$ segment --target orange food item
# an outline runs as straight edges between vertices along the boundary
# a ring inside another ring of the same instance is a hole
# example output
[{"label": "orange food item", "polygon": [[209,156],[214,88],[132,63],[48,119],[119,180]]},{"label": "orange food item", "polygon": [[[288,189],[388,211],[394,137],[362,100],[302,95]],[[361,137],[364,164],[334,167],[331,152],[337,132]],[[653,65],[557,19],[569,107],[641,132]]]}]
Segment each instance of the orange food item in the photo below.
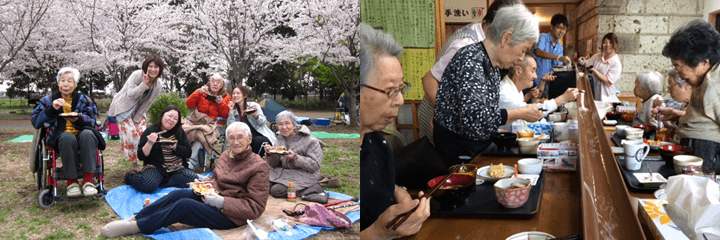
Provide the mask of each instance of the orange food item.
[{"label": "orange food item", "polygon": [[194,192],[199,193],[202,195],[205,195],[213,193],[219,193],[213,188],[212,184],[208,183],[190,183],[190,188],[193,189]]}]

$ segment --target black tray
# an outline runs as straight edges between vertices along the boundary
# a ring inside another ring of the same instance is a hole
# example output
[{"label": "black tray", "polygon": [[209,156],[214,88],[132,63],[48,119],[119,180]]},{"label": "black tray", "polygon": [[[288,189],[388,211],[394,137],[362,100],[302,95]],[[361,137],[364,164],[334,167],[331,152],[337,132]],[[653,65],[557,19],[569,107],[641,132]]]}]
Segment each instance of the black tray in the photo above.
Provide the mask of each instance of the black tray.
[{"label": "black tray", "polygon": [[496,199],[494,187],[495,182],[490,182],[486,181],[482,184],[476,186],[475,191],[471,193],[468,197],[452,206],[431,200],[431,213],[434,215],[514,215],[521,215],[530,216],[536,214],[539,208],[545,176],[545,171],[542,171],[537,181],[536,185],[532,186],[527,202],[522,206],[518,208],[507,208],[501,205]]},{"label": "black tray", "polygon": [[637,191],[653,191],[659,189],[659,187],[646,187],[641,184],[636,178],[633,174],[639,172],[643,173],[647,173],[648,166],[653,173],[660,173],[666,180],[671,176],[676,175],[675,171],[674,166],[670,165],[666,165],[666,161],[659,156],[647,156],[643,161],[640,169],[635,171],[626,169],[624,161],[625,155],[617,155],[616,160],[622,173],[622,174],[627,186],[631,189]]},{"label": "black tray", "polygon": [[500,150],[497,145],[494,144],[496,143],[491,143],[487,148],[483,150],[481,154],[485,156],[510,156],[527,157],[536,158],[538,154],[526,154],[520,153],[519,147],[516,143],[511,147],[508,149]]},{"label": "black tray", "polygon": [[623,147],[622,143],[621,145],[621,140],[624,138],[619,137],[616,133],[612,133],[612,137],[611,137],[616,146],[621,147]]}]

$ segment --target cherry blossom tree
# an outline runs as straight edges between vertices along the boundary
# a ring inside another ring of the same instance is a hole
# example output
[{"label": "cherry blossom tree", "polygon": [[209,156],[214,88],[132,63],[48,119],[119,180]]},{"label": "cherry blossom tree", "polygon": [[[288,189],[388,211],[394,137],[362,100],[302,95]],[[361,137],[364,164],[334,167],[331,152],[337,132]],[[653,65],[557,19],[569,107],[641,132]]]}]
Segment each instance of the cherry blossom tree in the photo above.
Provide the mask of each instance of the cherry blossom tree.
[{"label": "cherry blossom tree", "polygon": [[[188,54],[184,65],[195,66],[192,62],[200,60],[208,61],[214,70],[227,73],[227,77],[231,82],[231,86],[239,85],[248,78],[251,72],[263,75],[272,64],[280,61],[276,58],[282,54],[283,46],[275,45],[273,39],[282,37],[273,30],[295,17],[302,1],[284,0],[233,0],[223,1],[189,0],[185,3],[190,18],[189,23],[191,31],[186,37],[191,39],[188,43],[186,51],[194,54]],[[261,80],[263,76],[252,76]]]},{"label": "cherry blossom tree", "polygon": [[28,41],[34,37],[34,32],[37,27],[42,21],[47,11],[52,4],[54,0],[24,0],[20,1],[12,0],[0,0],[0,72],[3,72],[7,66],[13,62],[19,52],[23,50]]},{"label": "cherry blossom tree", "polygon": [[[84,52],[77,53],[85,60],[79,63],[81,68],[101,70],[112,77],[115,90],[119,90],[129,75],[140,66],[143,60],[150,54],[157,54],[164,59],[170,54],[177,54],[175,47],[182,31],[183,14],[179,11],[177,6],[171,6],[167,1],[161,0],[70,0],[70,11],[75,14],[75,18],[81,26],[80,34],[86,36],[88,44]],[[164,78],[171,78],[174,76],[164,74]]]},{"label": "cherry blossom tree", "polygon": [[[317,58],[320,63],[330,68],[332,74],[349,99],[350,109],[355,109],[357,92],[359,85],[359,37],[357,31],[360,19],[359,0],[338,0],[334,1],[312,0],[303,1],[300,17],[291,21],[290,26],[298,33],[298,37],[294,39],[281,39],[279,45],[293,46],[285,49],[285,57],[291,59],[300,59]],[[350,111],[351,126],[357,126],[357,111]]]}]

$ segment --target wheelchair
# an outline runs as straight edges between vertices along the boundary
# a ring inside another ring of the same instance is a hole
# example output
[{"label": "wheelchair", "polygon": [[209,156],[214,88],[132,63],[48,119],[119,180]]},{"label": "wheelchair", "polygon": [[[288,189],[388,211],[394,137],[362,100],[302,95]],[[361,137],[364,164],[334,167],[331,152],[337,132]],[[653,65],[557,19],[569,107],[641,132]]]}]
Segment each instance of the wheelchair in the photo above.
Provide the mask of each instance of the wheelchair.
[{"label": "wheelchair", "polygon": [[[221,117],[217,117],[215,123],[217,126],[216,131],[220,131],[217,140],[217,144],[210,149],[205,149],[205,146],[203,144],[198,153],[198,166],[195,166],[195,171],[204,173],[213,171],[215,167],[216,161],[225,150],[227,143],[224,129],[227,127],[226,124],[227,119]],[[218,152],[216,149],[219,144],[221,151]],[[191,143],[191,146],[197,142],[199,141],[195,141]]]},{"label": "wheelchair", "polygon": [[[38,189],[41,191],[38,197],[38,203],[41,208],[49,208],[59,201],[69,200],[69,197],[58,195],[57,190],[58,186],[56,182],[68,179],[71,177],[77,179],[83,178],[82,168],[78,166],[78,172],[79,176],[65,176],[63,169],[57,166],[57,160],[56,151],[48,146],[45,139],[50,127],[50,123],[46,122],[41,129],[37,145],[33,146],[35,153],[35,172]],[[97,149],[97,162],[94,174],[94,183],[98,193],[90,197],[94,199],[102,199],[106,195],[108,191],[105,187],[104,182],[104,159],[102,151]]]}]

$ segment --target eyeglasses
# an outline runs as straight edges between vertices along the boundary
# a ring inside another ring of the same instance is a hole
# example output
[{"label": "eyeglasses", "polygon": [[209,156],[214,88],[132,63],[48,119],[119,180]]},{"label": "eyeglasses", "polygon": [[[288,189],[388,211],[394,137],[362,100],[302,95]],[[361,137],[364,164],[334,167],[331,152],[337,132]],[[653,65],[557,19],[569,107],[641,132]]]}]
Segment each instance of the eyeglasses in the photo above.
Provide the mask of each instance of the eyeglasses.
[{"label": "eyeglasses", "polygon": [[403,95],[407,93],[411,86],[411,84],[407,82],[403,82],[403,85],[399,87],[395,88],[390,88],[387,90],[382,90],[365,84],[361,84],[360,86],[369,88],[370,89],[380,92],[387,95],[391,99],[396,97],[398,93],[402,92]]},{"label": "eyeglasses", "polygon": [[232,136],[227,138],[229,143],[235,142],[236,141],[240,141],[246,138],[244,137],[236,137]]}]

